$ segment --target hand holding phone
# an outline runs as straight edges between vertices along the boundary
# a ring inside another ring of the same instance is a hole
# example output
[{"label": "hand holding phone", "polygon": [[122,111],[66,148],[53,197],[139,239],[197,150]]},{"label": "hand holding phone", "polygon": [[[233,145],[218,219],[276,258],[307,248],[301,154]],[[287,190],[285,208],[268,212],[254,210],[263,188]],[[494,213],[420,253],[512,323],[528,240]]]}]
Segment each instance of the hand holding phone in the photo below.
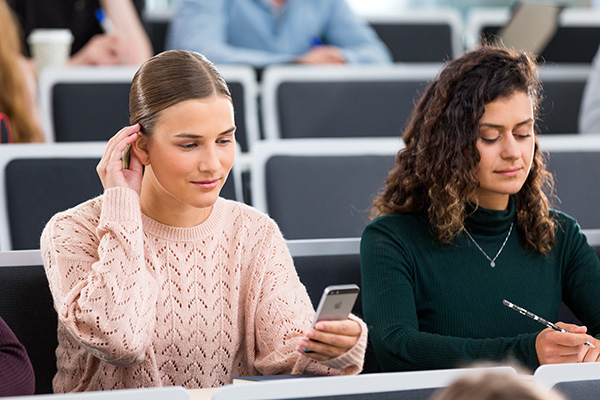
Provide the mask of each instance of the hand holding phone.
[{"label": "hand holding phone", "polygon": [[[334,285],[326,287],[319,302],[316,313],[312,323],[311,328],[314,328],[317,322],[321,320],[343,320],[347,319],[357,299],[360,289],[356,284],[346,284],[344,285]],[[304,349],[304,352],[309,353],[313,351]]]},{"label": "hand holding phone", "polygon": [[122,156],[121,160],[122,164],[122,169],[124,170],[128,170],[130,166],[131,154],[132,149],[132,145],[128,144],[124,151],[122,152]]},{"label": "hand holding phone", "polygon": [[140,128],[140,124],[124,127],[108,141],[103,155],[96,169],[104,188],[123,187],[134,189],[139,194],[141,191],[141,185],[143,173],[143,166],[141,160],[137,158],[132,150],[131,145],[139,138]]}]

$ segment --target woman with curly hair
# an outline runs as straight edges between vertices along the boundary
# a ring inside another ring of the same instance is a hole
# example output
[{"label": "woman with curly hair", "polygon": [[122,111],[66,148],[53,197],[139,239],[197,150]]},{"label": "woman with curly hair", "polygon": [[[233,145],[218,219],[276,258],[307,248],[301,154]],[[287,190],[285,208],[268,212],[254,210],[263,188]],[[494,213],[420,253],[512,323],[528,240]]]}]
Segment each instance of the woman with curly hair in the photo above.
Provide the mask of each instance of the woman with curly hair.
[{"label": "woman with curly hair", "polygon": [[[414,110],[403,136],[405,147],[398,154],[395,168],[389,173],[384,190],[374,202],[373,220],[364,231],[361,244],[361,259],[364,314],[381,368],[386,371],[452,368],[476,360],[515,360],[532,369],[542,364],[568,362],[596,362],[600,356],[600,341],[590,335],[600,336],[600,262],[575,220],[564,213],[548,208],[553,176],[545,169],[543,157],[538,145],[536,122],[541,96],[541,87],[534,59],[529,54],[484,45],[448,63],[426,89]],[[570,334],[552,330],[503,306],[504,298],[550,320],[556,320],[563,301],[587,327],[558,323]],[[587,340],[594,346],[584,346]]]},{"label": "woman with curly hair", "polygon": [[19,38],[19,26],[11,10],[5,0],[0,0],[0,31],[1,35],[0,46],[0,114],[5,114],[9,122],[12,142],[41,142],[45,140],[42,132],[36,94],[36,87],[35,74],[32,63],[21,55],[21,42]]}]

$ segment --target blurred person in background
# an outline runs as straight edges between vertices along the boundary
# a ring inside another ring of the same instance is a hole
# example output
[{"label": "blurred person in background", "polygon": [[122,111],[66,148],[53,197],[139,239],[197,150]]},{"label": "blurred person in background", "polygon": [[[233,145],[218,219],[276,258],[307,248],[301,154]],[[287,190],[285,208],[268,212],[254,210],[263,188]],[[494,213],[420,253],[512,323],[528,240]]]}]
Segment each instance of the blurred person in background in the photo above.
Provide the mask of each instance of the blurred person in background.
[{"label": "blurred person in background", "polygon": [[7,140],[14,142],[42,142],[44,138],[41,127],[36,91],[35,74],[32,63],[22,56],[18,25],[12,13],[5,0],[0,0],[0,114],[3,118],[3,122],[9,133]]},{"label": "blurred person in background", "polygon": [[[15,12],[24,31],[24,40],[35,28],[65,28],[70,29],[74,37],[69,65],[139,65],[153,54],[151,43],[144,29],[140,18],[144,5],[144,0],[68,0],[70,1],[8,0],[9,4]],[[101,23],[102,18],[98,15],[103,15],[107,18]],[[103,14],[97,14],[98,10],[102,10]]]},{"label": "blurred person in background", "polygon": [[542,400],[566,400],[563,396],[556,391],[546,387],[534,380],[529,376],[506,372],[474,370],[474,372],[456,380],[447,387],[439,390],[433,395],[432,400]]},{"label": "blurred person in background", "polygon": [[199,51],[217,64],[249,64],[260,68],[271,64],[286,63],[319,64],[384,64],[392,62],[389,51],[366,21],[354,14],[345,0],[182,0],[178,5],[167,38],[167,48]]},{"label": "blurred person in background", "polygon": [[600,133],[600,47],[594,59],[587,80],[582,99],[579,118],[579,129],[580,133],[588,134],[593,133]]}]

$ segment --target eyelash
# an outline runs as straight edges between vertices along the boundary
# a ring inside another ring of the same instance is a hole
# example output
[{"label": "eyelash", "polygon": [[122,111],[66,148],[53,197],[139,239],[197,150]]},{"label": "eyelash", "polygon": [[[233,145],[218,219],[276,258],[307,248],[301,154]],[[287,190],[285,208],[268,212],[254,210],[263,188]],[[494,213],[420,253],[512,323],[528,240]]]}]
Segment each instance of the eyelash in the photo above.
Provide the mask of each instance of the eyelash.
[{"label": "eyelash", "polygon": [[[500,136],[498,137],[493,139],[489,139],[481,137],[480,139],[485,143],[494,143],[500,140]],[[524,139],[532,136],[530,135],[532,134],[517,135],[519,134],[512,134],[518,139]]]},{"label": "eyelash", "polygon": [[[185,150],[190,150],[198,146],[196,143],[191,143],[187,144],[181,144],[178,146]],[[218,144],[227,144],[232,142],[232,139],[222,139],[217,141]]]}]

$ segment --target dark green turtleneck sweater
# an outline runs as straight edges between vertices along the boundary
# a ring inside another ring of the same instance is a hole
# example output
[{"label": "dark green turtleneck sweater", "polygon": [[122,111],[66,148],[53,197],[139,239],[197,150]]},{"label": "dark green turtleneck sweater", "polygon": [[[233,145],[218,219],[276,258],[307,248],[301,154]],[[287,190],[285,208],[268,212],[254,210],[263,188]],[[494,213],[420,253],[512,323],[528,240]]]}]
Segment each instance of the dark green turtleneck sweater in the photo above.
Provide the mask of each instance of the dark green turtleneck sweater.
[{"label": "dark green turtleneck sweater", "polygon": [[[551,215],[558,224],[556,242],[551,253],[544,255],[525,249],[515,225],[493,269],[489,261],[464,233],[451,244],[442,244],[433,237],[425,216],[414,214],[388,215],[377,218],[368,225],[362,236],[361,255],[363,313],[370,330],[369,334],[382,369],[388,371],[454,368],[476,360],[517,360],[533,370],[538,366],[535,344],[537,334],[544,329],[543,325],[504,306],[501,300],[506,299],[551,321],[556,321],[561,302],[565,302],[588,328],[588,332],[596,336],[600,333],[600,262],[574,219],[562,213],[553,211]],[[492,258],[497,254],[516,215],[512,197],[507,211],[479,209],[465,221],[466,227],[483,250]]]}]

